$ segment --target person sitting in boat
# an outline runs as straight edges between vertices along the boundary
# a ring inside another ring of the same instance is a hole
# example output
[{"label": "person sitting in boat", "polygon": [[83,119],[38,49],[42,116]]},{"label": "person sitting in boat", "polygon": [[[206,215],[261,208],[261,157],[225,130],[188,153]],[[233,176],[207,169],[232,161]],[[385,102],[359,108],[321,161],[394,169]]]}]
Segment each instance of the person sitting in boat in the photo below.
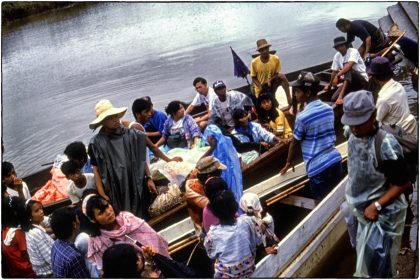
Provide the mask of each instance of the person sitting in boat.
[{"label": "person sitting in boat", "polygon": [[2,186],[4,186],[7,192],[10,196],[15,196],[25,200],[32,198],[29,189],[27,185],[21,178],[17,177],[17,175],[14,167],[12,163],[4,161],[3,163],[2,161]]},{"label": "person sitting in boat", "polygon": [[[418,42],[409,38],[405,36],[402,36],[398,41],[397,43],[404,56],[408,59],[418,68],[419,62],[419,49]],[[393,24],[387,34],[389,38],[393,41],[397,40],[403,33],[399,28],[397,24]]]},{"label": "person sitting in boat", "polygon": [[221,177],[222,171],[227,169],[227,167],[218,161],[218,159],[212,156],[207,156],[202,158],[197,162],[195,176],[187,180],[185,186],[186,190],[184,195],[187,205],[187,209],[190,216],[194,224],[197,233],[201,232],[202,225],[203,221],[203,210],[208,203],[208,199],[205,193],[204,189],[204,185],[208,178],[213,177]]},{"label": "person sitting in boat", "polygon": [[334,113],[332,108],[318,99],[317,94],[318,93],[319,79],[310,72],[301,72],[296,80],[292,85],[298,102],[307,102],[305,109],[296,117],[293,137],[289,147],[288,157],[284,167],[280,172],[281,175],[285,174],[288,169],[292,165],[292,161],[295,157],[296,147],[300,144],[306,169],[310,182],[310,187],[312,195],[315,199],[321,199],[327,195],[337,184],[340,181],[342,169],[341,162],[341,156],[335,147],[336,137],[334,127]]},{"label": "person sitting in boat", "polygon": [[382,32],[375,26],[369,22],[364,20],[355,20],[351,21],[343,18],[340,18],[336,23],[336,27],[342,32],[347,34],[347,43],[350,44],[354,41],[356,36],[363,42],[358,50],[362,58],[366,60],[370,54],[379,55],[384,51],[388,44],[388,41]]},{"label": "person sitting in boat", "polygon": [[43,205],[39,202],[34,200],[27,200],[25,206],[21,211],[21,226],[25,233],[27,248],[34,272],[36,273],[38,277],[43,278],[52,277],[51,252],[54,241],[52,237],[56,238],[52,235],[52,230],[50,227],[48,217],[44,217]]},{"label": "person sitting in boat", "polygon": [[[160,122],[163,120],[162,129],[163,131],[164,123],[167,118],[165,114],[164,121],[160,114],[164,114],[163,113],[156,111],[153,114],[153,105],[149,97],[143,97],[135,100],[132,105],[132,111],[135,121],[130,122],[125,120],[121,120],[123,125],[128,128],[133,128],[145,133],[147,137],[146,138],[146,144],[148,149],[146,155],[146,161],[149,166],[150,164],[150,158],[153,154],[157,157],[167,162],[174,161],[181,162],[182,158],[178,157],[170,158],[162,151],[152,141],[149,137],[145,127],[143,126],[150,122],[151,118],[154,114],[158,114],[159,122],[159,128],[161,124]],[[162,134],[159,133],[159,140]],[[158,125],[156,122],[155,124],[157,127]],[[156,135],[155,133],[150,135]]]},{"label": "person sitting in boat", "polygon": [[216,81],[213,85],[217,97],[214,101],[213,107],[208,124],[215,124],[220,127],[224,135],[231,132],[235,125],[232,114],[235,109],[251,109],[254,105],[250,97],[240,92],[232,90],[227,92],[225,83],[222,81]]},{"label": "person sitting in boat", "polygon": [[211,226],[205,238],[204,243],[209,258],[214,259],[215,278],[241,278],[250,277],[255,269],[255,255],[257,246],[262,243],[262,237],[257,231],[251,218],[243,214],[236,219],[236,214],[238,210],[238,204],[235,200],[233,193],[228,190],[223,190],[213,195],[210,199],[211,210],[219,220],[221,224]]},{"label": "person sitting in boat", "polygon": [[235,122],[235,129],[232,131],[232,135],[241,143],[249,143],[254,144],[253,148],[262,153],[266,151],[270,148],[270,145],[284,141],[265,129],[259,124],[254,122],[249,121],[249,114],[245,111],[241,109],[236,109],[233,113],[233,118]]},{"label": "person sitting in boat", "polygon": [[325,86],[324,90],[328,91],[332,88],[335,88],[341,79],[344,83],[338,88],[332,98],[332,101],[338,105],[342,105],[344,96],[349,92],[364,89],[368,86],[368,77],[365,64],[362,58],[357,50],[353,48],[349,48],[347,41],[344,37],[338,37],[334,39],[334,47],[337,51],[333,59],[333,62],[331,68],[332,72],[330,82],[329,84]]},{"label": "person sitting in boat", "polygon": [[105,250],[114,244],[119,243],[127,243],[132,244],[131,238],[138,241],[145,246],[151,246],[157,250],[160,254],[170,258],[169,254],[167,241],[152,229],[145,221],[126,211],[119,211],[112,206],[108,201],[97,195],[89,195],[84,198],[82,205],[82,213],[88,218],[91,223],[89,232],[90,236],[88,248],[87,258],[96,264],[98,269],[102,269],[102,257]]},{"label": "person sitting in boat", "polygon": [[268,94],[263,93],[258,96],[256,109],[257,111],[258,119],[261,125],[269,131],[278,137],[285,139],[290,138],[292,134],[292,130],[284,113],[279,109],[274,107],[272,97]]},{"label": "person sitting in boat", "polygon": [[165,122],[163,131],[161,139],[157,143],[157,147],[165,143],[170,149],[177,148],[193,148],[201,137],[200,129],[194,120],[190,115],[185,113],[185,109],[180,101],[171,101],[166,108],[166,112],[169,116]]},{"label": "person sitting in boat", "polygon": [[216,98],[216,95],[212,87],[208,86],[206,79],[198,77],[193,80],[193,85],[196,91],[196,95],[191,103],[186,110],[186,114],[192,114],[193,110],[203,104],[207,107],[207,113],[200,117],[195,118],[196,123],[200,128],[203,132],[206,126],[207,126],[208,120],[211,115],[213,108],[213,102]]},{"label": "person sitting in boat", "polygon": [[73,161],[79,164],[80,168],[82,171],[82,173],[93,173],[93,168],[90,162],[90,158],[88,156],[86,146],[80,141],[75,141],[66,146],[64,153],[68,158],[68,159]]},{"label": "person sitting in boat", "polygon": [[[376,118],[376,110],[374,100],[371,92],[363,90],[349,93],[344,99],[343,109],[344,113],[341,119],[343,125],[349,126],[348,148],[348,180],[345,192],[346,200],[351,212],[357,218],[358,226],[356,242],[357,254],[357,266],[353,277],[374,278],[386,278],[397,277],[396,263],[400,248],[405,222],[408,205],[403,193],[411,188],[409,174],[401,146],[392,134],[379,130]],[[378,145],[376,143],[381,134],[383,142]],[[378,165],[379,160],[377,156],[381,158],[382,164]]]},{"label": "person sitting in boat", "polygon": [[90,275],[83,255],[75,246],[75,240],[79,233],[80,223],[78,219],[74,208],[66,206],[55,210],[51,216],[51,227],[57,238],[54,242],[51,252],[51,259],[53,275],[54,278],[89,278]]},{"label": "person sitting in boat", "polygon": [[281,71],[281,65],[279,57],[277,55],[271,54],[269,49],[271,45],[267,41],[266,39],[261,39],[256,42],[257,46],[257,51],[261,54],[252,60],[250,70],[250,74],[252,78],[253,88],[254,93],[257,98],[262,91],[269,93],[273,98],[273,106],[277,108],[279,104],[278,103],[275,97],[275,94],[278,87],[281,84],[286,94],[287,100],[290,106],[292,102],[290,90],[288,81],[285,75]]},{"label": "person sitting in boat", "polygon": [[95,182],[98,192],[101,196],[110,201],[120,209],[129,211],[140,217],[148,217],[148,209],[150,201],[150,192],[157,193],[154,183],[150,176],[151,174],[146,161],[146,140],[147,136],[142,132],[135,129],[128,129],[120,124],[120,120],[126,112],[127,108],[115,108],[109,100],[101,100],[95,105],[96,119],[90,123],[89,128],[95,129],[102,124],[101,130],[90,141],[88,150],[94,170]]},{"label": "person sitting in boat", "polygon": [[93,190],[97,189],[95,184],[94,173],[82,173],[80,167],[76,162],[70,160],[65,162],[61,166],[61,171],[66,177],[69,181],[69,184],[67,188],[67,192],[72,203],[73,204],[77,204],[82,197],[84,192],[89,189]]},{"label": "person sitting in boat", "polygon": [[272,216],[268,212],[264,211],[257,194],[248,192],[241,197],[239,204],[239,208],[243,211],[244,215],[251,217],[253,221],[257,231],[261,234],[262,238],[262,243],[264,247],[266,254],[271,254],[276,253],[276,245],[278,244],[279,240],[274,231],[274,221]]},{"label": "person sitting in boat", "polygon": [[1,204],[1,216],[2,236],[1,241],[2,257],[2,262],[6,263],[7,272],[2,271],[2,277],[23,278],[36,278],[36,275],[34,271],[28,254],[25,233],[20,226],[19,208],[20,209],[24,208],[24,200],[23,200],[16,196],[10,196],[6,199],[2,199]]},{"label": "person sitting in boat", "polygon": [[166,114],[160,111],[154,109],[153,104],[149,96],[145,96],[137,99],[133,102],[132,107],[132,112],[136,122],[141,124],[144,128],[146,132],[146,136],[149,137],[152,142],[155,143],[161,138],[163,129],[164,129],[164,124],[167,118]]}]

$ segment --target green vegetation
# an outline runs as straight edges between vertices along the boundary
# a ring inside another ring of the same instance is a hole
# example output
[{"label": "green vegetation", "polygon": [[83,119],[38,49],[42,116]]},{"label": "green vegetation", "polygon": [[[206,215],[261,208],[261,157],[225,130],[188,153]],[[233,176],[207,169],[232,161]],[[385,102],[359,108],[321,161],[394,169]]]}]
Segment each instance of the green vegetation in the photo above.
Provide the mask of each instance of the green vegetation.
[{"label": "green vegetation", "polygon": [[69,7],[81,2],[45,2],[23,1],[15,1],[11,2],[2,2],[1,9],[2,7],[2,23],[6,23],[11,22],[15,20],[20,19],[37,14],[56,9],[59,9]]}]

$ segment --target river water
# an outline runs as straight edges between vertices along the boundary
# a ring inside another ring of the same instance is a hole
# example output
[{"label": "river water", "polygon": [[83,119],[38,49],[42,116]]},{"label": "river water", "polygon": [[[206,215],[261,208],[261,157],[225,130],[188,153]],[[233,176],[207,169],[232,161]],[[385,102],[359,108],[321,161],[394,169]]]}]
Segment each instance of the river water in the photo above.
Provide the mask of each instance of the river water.
[{"label": "river water", "polygon": [[[87,144],[94,133],[87,126],[95,117],[94,106],[102,98],[110,99],[116,107],[126,106],[130,108],[134,99],[146,95],[151,96],[156,108],[161,109],[173,99],[188,101],[195,95],[191,81],[197,76],[203,76],[211,83],[217,79],[223,79],[231,89],[247,83],[233,76],[233,65],[229,45],[233,48],[249,66],[257,38],[266,38],[280,57],[284,73],[332,60],[333,55],[332,42],[334,37],[342,35],[335,27],[336,20],[341,17],[364,19],[378,25],[377,20],[386,14],[386,7],[395,3],[389,2],[300,2],[272,3],[131,3],[105,2],[95,5],[78,7],[47,13],[16,24],[2,27],[2,134],[5,150],[3,160],[14,162],[19,176],[28,175],[42,169],[42,164],[52,161],[70,142],[79,140]],[[133,119],[129,110],[126,118]]]}]

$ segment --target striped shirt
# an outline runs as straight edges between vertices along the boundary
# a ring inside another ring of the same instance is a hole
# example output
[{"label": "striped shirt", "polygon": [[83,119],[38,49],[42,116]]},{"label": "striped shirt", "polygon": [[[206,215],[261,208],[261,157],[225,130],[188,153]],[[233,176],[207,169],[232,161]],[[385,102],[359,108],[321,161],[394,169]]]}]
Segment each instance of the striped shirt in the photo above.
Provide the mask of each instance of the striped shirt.
[{"label": "striped shirt", "polygon": [[52,238],[46,233],[45,229],[38,225],[34,225],[34,227],[27,232],[25,236],[26,238],[27,248],[31,263],[32,263],[32,267],[37,276],[44,277],[52,273],[51,260],[51,250],[54,242]]},{"label": "striped shirt", "polygon": [[301,142],[301,147],[306,170],[309,177],[317,175],[335,163],[341,161],[341,156],[335,147],[335,143],[336,139],[334,127],[334,113],[331,107],[318,100],[316,100],[309,103],[301,113],[297,115],[295,123],[294,134],[295,139]]},{"label": "striped shirt", "polygon": [[261,236],[256,230],[252,218],[244,215],[237,218],[235,225],[212,225],[205,239],[204,243],[208,256],[212,259],[216,259],[214,267],[215,269],[215,278],[249,277],[255,269],[255,254],[257,245],[261,244],[262,241]]}]

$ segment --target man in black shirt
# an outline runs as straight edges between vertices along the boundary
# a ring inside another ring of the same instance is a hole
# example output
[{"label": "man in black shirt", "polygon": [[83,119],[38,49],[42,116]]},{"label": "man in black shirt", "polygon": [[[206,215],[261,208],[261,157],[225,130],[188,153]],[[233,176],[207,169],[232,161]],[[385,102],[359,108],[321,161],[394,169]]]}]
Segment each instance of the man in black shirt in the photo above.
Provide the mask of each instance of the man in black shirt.
[{"label": "man in black shirt", "polygon": [[343,33],[347,33],[347,43],[351,44],[354,40],[356,36],[361,39],[363,43],[359,48],[359,51],[363,59],[365,59],[371,54],[379,55],[387,46],[388,42],[383,33],[376,27],[372,24],[367,21],[362,20],[358,20],[350,21],[341,17],[336,23],[336,27]]}]

